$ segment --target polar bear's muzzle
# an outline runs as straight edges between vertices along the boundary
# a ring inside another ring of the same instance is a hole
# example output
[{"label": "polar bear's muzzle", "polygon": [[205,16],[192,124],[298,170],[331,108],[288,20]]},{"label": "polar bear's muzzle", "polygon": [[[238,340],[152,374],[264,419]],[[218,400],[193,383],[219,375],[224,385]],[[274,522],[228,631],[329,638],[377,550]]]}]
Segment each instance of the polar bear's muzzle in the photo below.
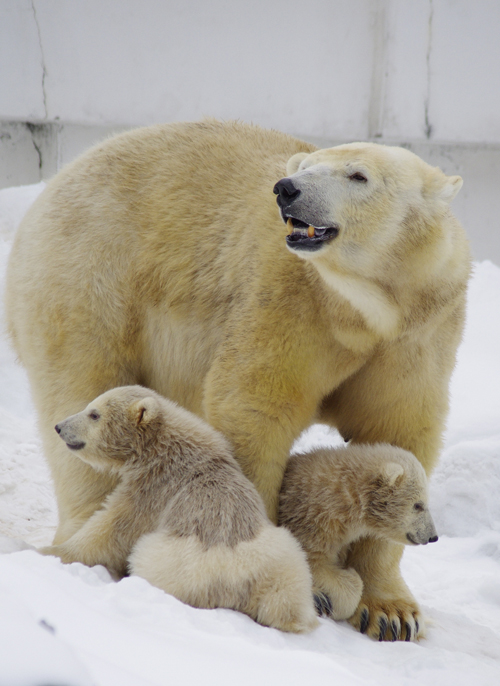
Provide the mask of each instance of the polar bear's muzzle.
[{"label": "polar bear's muzzle", "polygon": [[[299,198],[302,194],[301,190],[295,186],[291,178],[283,178],[275,185],[273,191],[277,196],[277,203],[280,209],[282,218],[289,228],[289,233],[286,237],[286,244],[289,249],[313,252],[318,250],[338,235],[339,229],[338,225],[326,226],[321,224],[308,209],[308,202],[303,203]],[[308,222],[308,214],[311,215]]]},{"label": "polar bear's muzzle", "polygon": [[[54,427],[57,433],[71,450],[80,450],[85,447],[85,442],[81,441],[76,435],[67,419]],[[73,417],[68,418],[73,420]]]}]

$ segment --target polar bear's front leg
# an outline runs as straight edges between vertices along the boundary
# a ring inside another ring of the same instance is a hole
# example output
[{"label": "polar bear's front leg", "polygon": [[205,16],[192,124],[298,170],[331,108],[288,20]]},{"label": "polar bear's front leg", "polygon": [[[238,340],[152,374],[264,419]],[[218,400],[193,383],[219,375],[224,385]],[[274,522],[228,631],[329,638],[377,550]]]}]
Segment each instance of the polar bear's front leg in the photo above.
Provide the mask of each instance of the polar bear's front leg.
[{"label": "polar bear's front leg", "polygon": [[89,566],[101,564],[107,567],[111,574],[118,578],[127,574],[127,558],[135,541],[144,531],[136,527],[130,516],[132,509],[129,502],[125,497],[122,502],[120,496],[124,489],[121,483],[108,498],[104,508],[94,513],[90,518],[76,533],[63,543],[38,549],[41,554],[58,556],[63,563],[80,562]]},{"label": "polar bear's front leg", "polygon": [[[290,449],[294,440],[304,427],[295,428],[299,420],[290,417],[291,412],[287,413],[278,409],[271,414],[258,407],[258,403],[254,403],[244,397],[234,398],[233,402],[222,403],[211,408],[205,417],[212,426],[223,433],[233,446],[235,456],[246,477],[252,481],[264,502],[268,517],[273,523],[277,523],[278,516],[279,494]],[[306,409],[304,415],[312,414],[312,410]],[[294,409],[299,414],[302,408]]]},{"label": "polar bear's front leg", "polygon": [[425,626],[419,607],[400,574],[399,565],[404,546],[384,540],[366,538],[353,544],[346,563],[357,570],[363,582],[363,591],[361,600],[354,614],[349,620],[356,629],[376,640],[403,640],[408,641],[420,639],[425,635]]},{"label": "polar bear's front leg", "polygon": [[244,337],[235,348],[221,354],[205,379],[204,402],[204,418],[230,441],[236,458],[246,477],[252,481],[263,500],[269,517],[273,523],[277,523],[280,490],[286,465],[292,445],[301,432],[313,422],[322,394],[320,384],[311,379],[305,364],[299,365],[279,354],[262,347],[262,340],[267,342],[269,335],[266,328],[260,342]]}]

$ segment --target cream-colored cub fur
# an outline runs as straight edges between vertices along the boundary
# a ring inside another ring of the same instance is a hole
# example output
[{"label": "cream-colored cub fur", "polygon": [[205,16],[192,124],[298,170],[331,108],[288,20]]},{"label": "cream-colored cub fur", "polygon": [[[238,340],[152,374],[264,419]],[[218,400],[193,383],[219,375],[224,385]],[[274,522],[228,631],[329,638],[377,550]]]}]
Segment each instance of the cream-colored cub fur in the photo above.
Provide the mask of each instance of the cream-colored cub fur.
[{"label": "cream-colored cub fur", "polygon": [[197,536],[177,537],[168,532],[168,526],[160,526],[157,531],[140,538],[129,559],[131,573],[141,576],[151,583],[188,604],[203,608],[223,607],[236,609],[247,614],[261,624],[292,632],[307,632],[318,624],[314,608],[310,576],[304,554],[297,542],[287,530],[268,525],[262,528],[253,540],[239,542],[233,547],[221,544],[206,548]]},{"label": "cream-colored cub fur", "polygon": [[[59,173],[32,205],[18,231],[10,257],[6,291],[9,328],[18,356],[27,369],[57,496],[60,520],[55,543],[68,539],[100,506],[117,481],[78,460],[70,460],[52,426],[110,388],[137,383],[150,387],[202,417],[229,439],[241,468],[263,497],[269,517],[276,522],[280,484],[291,447],[301,431],[319,419],[336,427],[344,437],[363,443],[387,442],[414,452],[428,474],[437,460],[448,403],[448,386],[462,329],[470,258],[464,232],[448,207],[462,179],[444,174],[405,149],[360,142],[322,150],[284,134],[238,123],[211,122],[170,124],[130,131],[98,145]],[[367,548],[364,542],[353,545],[350,562],[364,580],[364,598],[373,613],[399,604],[416,606],[399,573],[400,548],[379,540]]]},{"label": "cream-colored cub fur", "polygon": [[[351,617],[360,604],[363,588],[362,579],[356,570],[346,565],[348,549],[351,544],[363,537],[386,540],[408,545],[425,544],[439,540],[428,507],[427,478],[422,466],[410,452],[385,444],[366,444],[334,449],[319,449],[308,453],[293,455],[287,466],[280,496],[280,524],[288,528],[301,543],[307,554],[313,577],[315,597],[318,610],[338,620]],[[381,641],[387,633],[393,640],[402,637],[408,640],[423,632],[423,620],[418,612],[380,614],[370,622],[369,612],[366,607],[360,607],[362,631]]]},{"label": "cream-colored cub fur", "polygon": [[[59,423],[56,431],[74,455],[98,470],[119,476],[119,483],[100,509],[69,539],[61,544],[42,549],[43,553],[57,555],[65,562],[79,561],[89,565],[104,564],[116,577],[126,573],[128,557],[134,547],[130,562],[130,570],[189,604],[203,608],[226,607],[244,612],[260,623],[287,631],[301,632],[311,630],[317,623],[313,602],[310,574],[303,550],[288,531],[274,527],[267,518],[263,503],[254,486],[244,477],[225,439],[199,418],[148,389],[134,386],[114,389],[97,398],[83,411]],[[68,451],[67,460],[75,459]]]}]

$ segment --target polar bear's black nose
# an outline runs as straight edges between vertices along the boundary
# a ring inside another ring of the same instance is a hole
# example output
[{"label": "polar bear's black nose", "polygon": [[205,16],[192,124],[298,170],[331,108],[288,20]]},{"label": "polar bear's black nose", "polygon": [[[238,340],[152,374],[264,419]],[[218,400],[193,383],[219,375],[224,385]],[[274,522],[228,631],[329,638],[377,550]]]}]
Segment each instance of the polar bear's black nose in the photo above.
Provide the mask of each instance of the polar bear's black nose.
[{"label": "polar bear's black nose", "polygon": [[58,434],[60,434],[61,430],[60,426],[58,424],[57,426],[56,424],[55,429]]},{"label": "polar bear's black nose", "polygon": [[437,542],[438,540],[438,536],[436,535],[434,536],[430,538],[429,537],[429,542]]},{"label": "polar bear's black nose", "polygon": [[273,190],[274,194],[278,195],[277,201],[280,206],[288,205],[300,195],[301,191],[295,187],[293,181],[289,178],[284,178],[276,183]]}]

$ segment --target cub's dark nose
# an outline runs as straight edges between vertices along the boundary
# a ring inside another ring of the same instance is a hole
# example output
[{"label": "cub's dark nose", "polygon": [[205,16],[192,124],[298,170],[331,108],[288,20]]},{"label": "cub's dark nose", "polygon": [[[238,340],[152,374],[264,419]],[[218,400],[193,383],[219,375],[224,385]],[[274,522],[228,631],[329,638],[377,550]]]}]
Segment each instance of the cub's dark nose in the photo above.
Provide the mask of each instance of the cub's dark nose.
[{"label": "cub's dark nose", "polygon": [[56,424],[55,429],[58,434],[60,434],[61,430],[60,426],[58,424],[57,426]]},{"label": "cub's dark nose", "polygon": [[436,535],[434,536],[430,538],[429,537],[429,542],[431,543],[439,541],[438,540],[438,536]]},{"label": "cub's dark nose", "polygon": [[300,195],[301,191],[295,187],[293,181],[289,178],[283,178],[275,184],[273,191],[278,197],[277,200],[278,205],[283,206],[288,205]]}]

